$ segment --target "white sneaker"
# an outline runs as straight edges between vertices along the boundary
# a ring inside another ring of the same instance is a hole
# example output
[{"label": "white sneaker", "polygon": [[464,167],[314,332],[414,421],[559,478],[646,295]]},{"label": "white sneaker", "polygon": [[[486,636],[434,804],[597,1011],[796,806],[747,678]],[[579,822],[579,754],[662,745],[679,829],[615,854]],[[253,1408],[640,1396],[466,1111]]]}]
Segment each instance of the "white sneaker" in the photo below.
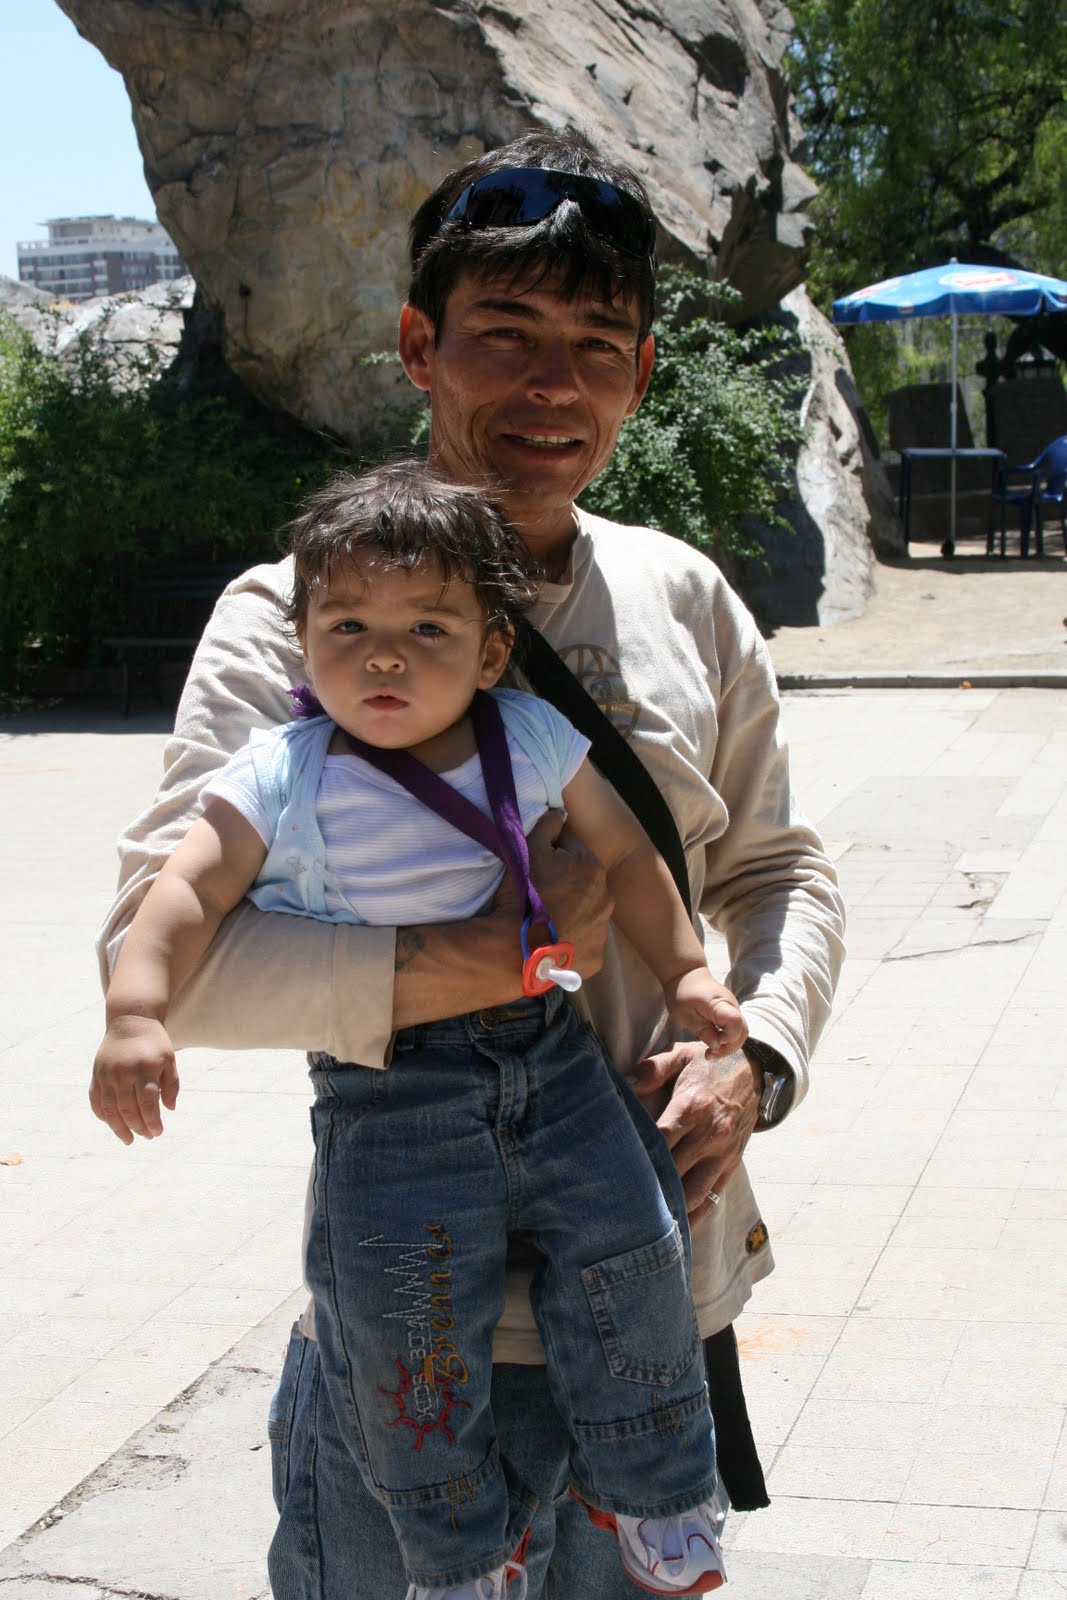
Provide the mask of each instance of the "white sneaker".
[{"label": "white sneaker", "polygon": [[525,1536],[514,1556],[493,1572],[451,1588],[428,1588],[413,1584],[409,1588],[406,1600],[527,1600],[527,1576],[524,1564],[525,1550],[529,1537]]},{"label": "white sneaker", "polygon": [[722,1519],[715,1500],[709,1500],[694,1509],[664,1518],[641,1518],[616,1515],[614,1521],[624,1571],[633,1582],[648,1592],[666,1595],[702,1595],[721,1586],[725,1581],[723,1558],[717,1531]]}]

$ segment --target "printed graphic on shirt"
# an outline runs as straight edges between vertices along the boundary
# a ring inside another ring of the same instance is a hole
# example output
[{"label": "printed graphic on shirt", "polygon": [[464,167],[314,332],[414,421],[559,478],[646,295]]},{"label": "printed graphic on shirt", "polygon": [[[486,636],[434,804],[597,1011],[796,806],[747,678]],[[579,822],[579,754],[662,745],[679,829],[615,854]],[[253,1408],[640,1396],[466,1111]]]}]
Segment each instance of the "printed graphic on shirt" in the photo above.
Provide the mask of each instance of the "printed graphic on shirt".
[{"label": "printed graphic on shirt", "polygon": [[441,1223],[426,1226],[426,1240],[417,1243],[373,1238],[361,1241],[361,1247],[389,1253],[381,1271],[393,1280],[390,1297],[394,1304],[382,1313],[384,1321],[400,1325],[400,1347],[395,1356],[396,1388],[378,1387],[391,1412],[387,1427],[410,1431],[412,1449],[419,1451],[431,1434],[438,1434],[454,1446],[453,1413],[471,1408],[461,1395],[470,1375],[458,1343],[453,1300],[453,1241]]},{"label": "printed graphic on shirt", "polygon": [[640,718],[640,707],[630,698],[616,657],[601,646],[590,644],[564,646],[559,652],[561,658],[605,715],[611,720],[622,735],[629,738],[634,731]]},{"label": "printed graphic on shirt", "polygon": [[769,1232],[761,1218],[747,1234],[745,1242],[746,1253],[753,1256],[769,1242]]}]

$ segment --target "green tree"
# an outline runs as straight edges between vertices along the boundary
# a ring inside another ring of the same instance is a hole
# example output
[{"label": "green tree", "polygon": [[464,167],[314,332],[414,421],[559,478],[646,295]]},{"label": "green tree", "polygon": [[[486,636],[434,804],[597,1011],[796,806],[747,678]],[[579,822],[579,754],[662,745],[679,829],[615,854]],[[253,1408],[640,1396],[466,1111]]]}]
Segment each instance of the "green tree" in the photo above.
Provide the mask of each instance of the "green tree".
[{"label": "green tree", "polygon": [[690,272],[669,266],[661,272],[658,316],[655,324],[656,358],[649,387],[641,407],[624,425],[610,463],[581,497],[586,508],[626,524],[654,526],[677,535],[732,568],[739,559],[764,560],[755,523],[783,525],[777,510],[802,434],[798,406],[805,382],[792,373],[791,359],[800,352],[796,336],[783,327],[744,329],[728,326],[718,313],[737,295],[723,287],[709,292],[709,283]]},{"label": "green tree", "polygon": [[161,373],[159,359],[149,350],[134,373],[123,371],[100,334],[85,336],[64,356],[39,346],[9,318],[0,316],[0,690],[18,686],[30,664],[83,664],[97,658],[103,637],[124,632],[130,590],[145,567],[179,561],[238,563],[277,558],[274,532],[310,487],[344,458],[339,448],[257,408],[211,395],[188,394]]},{"label": "green tree", "polygon": [[840,0],[795,0],[791,74],[806,139],[805,162],[822,187],[811,280],[820,302],[882,277],[946,260],[1011,261],[1056,273],[1067,267],[1067,38],[1061,0]]}]

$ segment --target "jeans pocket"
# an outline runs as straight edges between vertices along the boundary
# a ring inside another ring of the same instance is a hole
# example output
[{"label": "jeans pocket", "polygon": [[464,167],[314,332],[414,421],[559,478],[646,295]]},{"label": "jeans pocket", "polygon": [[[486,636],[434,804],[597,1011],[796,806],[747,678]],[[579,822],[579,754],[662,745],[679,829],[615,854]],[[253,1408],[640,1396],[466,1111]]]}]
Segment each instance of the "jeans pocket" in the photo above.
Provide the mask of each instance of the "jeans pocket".
[{"label": "jeans pocket", "polygon": [[272,1491],[277,1510],[281,1513],[289,1486],[292,1440],[295,1429],[295,1418],[300,1376],[306,1349],[306,1341],[300,1333],[298,1324],[294,1324],[278,1384],[272,1396],[268,1418],[268,1437],[271,1455]]},{"label": "jeans pocket", "polygon": [[699,1338],[686,1270],[684,1244],[676,1223],[668,1234],[658,1240],[582,1270],[582,1281],[610,1371],[618,1378],[649,1386],[671,1387],[693,1363],[699,1348]]}]

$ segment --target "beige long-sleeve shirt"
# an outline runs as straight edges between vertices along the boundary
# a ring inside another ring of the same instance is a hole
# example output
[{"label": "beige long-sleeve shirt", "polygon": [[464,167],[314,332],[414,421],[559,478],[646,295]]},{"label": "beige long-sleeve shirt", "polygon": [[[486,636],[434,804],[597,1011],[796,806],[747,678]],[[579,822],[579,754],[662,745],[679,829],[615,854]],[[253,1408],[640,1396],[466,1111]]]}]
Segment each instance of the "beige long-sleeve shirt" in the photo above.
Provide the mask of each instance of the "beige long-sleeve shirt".
[{"label": "beige long-sleeve shirt", "polygon": [[[679,541],[653,530],[622,527],[583,513],[566,580],[546,584],[531,618],[635,747],[670,804],[685,848],[694,904],[725,938],[731,962],[725,980],[741,1000],[752,1038],[776,1049],[796,1072],[798,1100],[807,1090],[809,1055],[825,1023],[842,955],[842,912],[832,867],[793,799],[773,673],[753,619],[711,562]],[[372,1066],[386,1065],[392,1028],[393,930],[264,914],[246,903],[229,916],[211,950],[172,1008],[167,1024],[177,1045],[313,1049]],[[290,562],[253,568],[226,589],[198,648],[164,759],[164,777],[153,803],[120,838],[120,892],[99,936],[104,981],[123,935],[148,885],[195,816],[202,784],[256,728],[290,718],[286,689],[303,679],[302,660],[280,614],[292,579]],[[710,1333],[729,1323],[774,1263],[744,1168],[730,1180],[721,1204],[694,1237],[694,1295],[702,1331]],[[614,1062],[626,1071],[663,1039],[664,1015],[660,987],[619,933],[611,932],[603,970],[583,990],[584,1004]],[[496,1339],[498,1360],[543,1360],[523,1277],[516,1274]]]}]

